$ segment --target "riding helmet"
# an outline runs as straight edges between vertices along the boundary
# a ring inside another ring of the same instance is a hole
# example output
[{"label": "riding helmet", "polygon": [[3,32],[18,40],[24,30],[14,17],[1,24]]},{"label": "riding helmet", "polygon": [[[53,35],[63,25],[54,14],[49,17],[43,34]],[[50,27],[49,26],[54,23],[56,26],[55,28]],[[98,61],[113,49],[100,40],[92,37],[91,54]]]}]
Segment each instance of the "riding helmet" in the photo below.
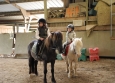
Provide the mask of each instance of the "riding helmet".
[{"label": "riding helmet", "polygon": [[70,28],[73,30],[74,30],[74,25],[73,24],[69,24],[67,27],[67,29]]},{"label": "riding helmet", "polygon": [[46,24],[46,20],[43,18],[42,18],[38,20],[38,24],[39,23],[41,22]]}]

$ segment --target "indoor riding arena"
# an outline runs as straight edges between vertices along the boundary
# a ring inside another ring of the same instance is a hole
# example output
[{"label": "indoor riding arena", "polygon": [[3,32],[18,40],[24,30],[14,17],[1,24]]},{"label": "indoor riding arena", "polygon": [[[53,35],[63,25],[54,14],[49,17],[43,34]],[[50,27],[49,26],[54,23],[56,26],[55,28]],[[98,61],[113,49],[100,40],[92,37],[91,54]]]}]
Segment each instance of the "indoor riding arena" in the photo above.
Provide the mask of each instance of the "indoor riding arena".
[{"label": "indoor riding arena", "polygon": [[[115,83],[115,0],[0,0],[0,83]],[[67,42],[64,49],[64,42]],[[39,44],[41,40],[42,44]],[[40,51],[40,56],[39,54]]]}]

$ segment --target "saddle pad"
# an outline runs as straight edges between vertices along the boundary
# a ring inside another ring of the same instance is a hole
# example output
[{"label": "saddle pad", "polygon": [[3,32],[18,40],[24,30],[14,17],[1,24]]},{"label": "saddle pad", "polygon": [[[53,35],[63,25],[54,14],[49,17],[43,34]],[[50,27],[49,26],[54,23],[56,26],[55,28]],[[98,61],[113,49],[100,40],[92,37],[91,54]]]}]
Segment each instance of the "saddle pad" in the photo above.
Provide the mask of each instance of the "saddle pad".
[{"label": "saddle pad", "polygon": [[31,52],[36,54],[36,48],[37,42],[34,42],[34,44],[32,48]]},{"label": "saddle pad", "polygon": [[69,49],[70,44],[66,46],[68,47],[65,48],[65,56],[67,56]]},{"label": "saddle pad", "polygon": [[34,59],[38,61],[39,60],[37,55],[36,57],[36,48],[37,42],[34,42],[34,46],[33,44],[31,51],[31,54]]}]

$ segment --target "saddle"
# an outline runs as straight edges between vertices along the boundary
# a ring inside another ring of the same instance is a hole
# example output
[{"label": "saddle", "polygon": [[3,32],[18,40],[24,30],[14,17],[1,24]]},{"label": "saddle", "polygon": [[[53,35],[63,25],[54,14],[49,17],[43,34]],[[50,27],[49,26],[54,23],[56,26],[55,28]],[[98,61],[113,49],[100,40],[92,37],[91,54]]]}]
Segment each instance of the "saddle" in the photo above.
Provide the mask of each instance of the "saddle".
[{"label": "saddle", "polygon": [[34,46],[33,44],[31,51],[32,55],[35,60],[39,60],[42,61],[41,55],[42,55],[44,47],[44,45],[40,45],[39,49],[40,47],[40,50],[38,54],[40,56],[36,56],[36,48],[37,42],[34,42]]},{"label": "saddle", "polygon": [[70,44],[68,44],[65,48],[65,56],[67,56],[69,49]]},{"label": "saddle", "polygon": [[[65,56],[67,56],[69,49],[70,45],[72,42],[68,44],[65,48]],[[74,52],[76,55],[75,49]]]},{"label": "saddle", "polygon": [[35,54],[36,52],[36,48],[37,42],[34,42],[34,46],[33,44],[32,49],[31,51],[33,51],[31,52]]},{"label": "saddle", "polygon": [[64,56],[67,56],[69,49],[69,47],[72,42],[70,43],[68,43],[65,48],[65,52]]}]

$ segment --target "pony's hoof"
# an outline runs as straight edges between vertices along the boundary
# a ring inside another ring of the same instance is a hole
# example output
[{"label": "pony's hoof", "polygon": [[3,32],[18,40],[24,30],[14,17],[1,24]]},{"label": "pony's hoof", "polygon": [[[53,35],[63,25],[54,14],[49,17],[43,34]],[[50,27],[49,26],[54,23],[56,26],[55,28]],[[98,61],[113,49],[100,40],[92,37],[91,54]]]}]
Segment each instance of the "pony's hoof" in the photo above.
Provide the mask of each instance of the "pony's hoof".
[{"label": "pony's hoof", "polygon": [[47,83],[47,81],[44,81],[44,83]]},{"label": "pony's hoof", "polygon": [[56,80],[54,79],[52,79],[52,83],[56,83]]},{"label": "pony's hoof", "polygon": [[78,76],[73,75],[72,78],[76,78]]},{"label": "pony's hoof", "polygon": [[55,82],[57,81],[53,82],[51,83],[57,83]]},{"label": "pony's hoof", "polygon": [[38,73],[35,73],[36,76],[38,76]]},{"label": "pony's hoof", "polygon": [[66,70],[66,73],[69,73],[69,70]]},{"label": "pony's hoof", "polygon": [[38,76],[38,74],[34,74],[37,76]]},{"label": "pony's hoof", "polygon": [[45,82],[43,83],[47,83],[47,79],[42,80]]},{"label": "pony's hoof", "polygon": [[52,83],[56,83],[55,79],[53,82],[52,80]]},{"label": "pony's hoof", "polygon": [[35,76],[35,74],[33,73],[31,74],[29,74],[29,76],[30,78]]},{"label": "pony's hoof", "polygon": [[68,78],[71,78],[71,76],[68,76]]},{"label": "pony's hoof", "polygon": [[71,78],[72,77],[69,73],[68,76],[68,78]]}]

